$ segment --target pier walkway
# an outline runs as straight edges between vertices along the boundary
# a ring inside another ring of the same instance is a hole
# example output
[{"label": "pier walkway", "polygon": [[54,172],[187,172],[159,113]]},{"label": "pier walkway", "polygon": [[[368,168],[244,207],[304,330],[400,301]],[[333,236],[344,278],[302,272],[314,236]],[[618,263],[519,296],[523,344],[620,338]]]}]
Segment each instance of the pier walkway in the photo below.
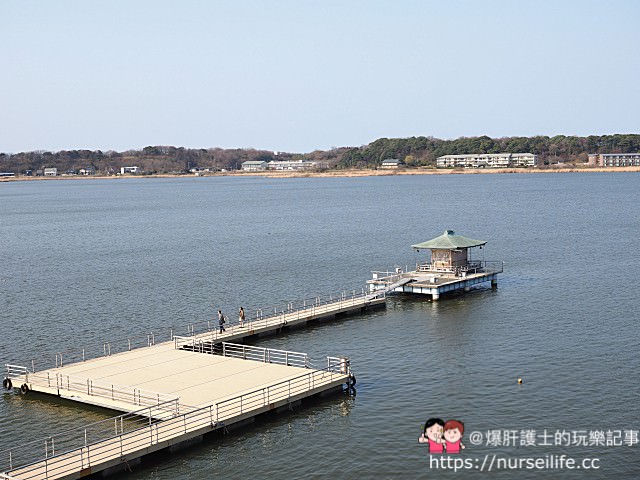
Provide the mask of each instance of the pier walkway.
[{"label": "pier walkway", "polygon": [[258,310],[255,317],[245,320],[243,327],[237,323],[225,326],[226,331],[220,333],[218,326],[213,322],[204,322],[191,325],[189,334],[185,336],[174,335],[174,342],[177,347],[187,347],[196,348],[202,351],[210,350],[213,345],[223,342],[237,342],[249,337],[277,333],[286,328],[301,326],[309,322],[322,319],[332,318],[344,314],[356,312],[362,312],[369,308],[386,305],[385,292],[377,292],[373,295],[364,292],[350,295],[344,293],[336,298],[318,299],[310,303],[297,306],[289,304],[286,309],[276,310],[272,313],[268,313]]}]

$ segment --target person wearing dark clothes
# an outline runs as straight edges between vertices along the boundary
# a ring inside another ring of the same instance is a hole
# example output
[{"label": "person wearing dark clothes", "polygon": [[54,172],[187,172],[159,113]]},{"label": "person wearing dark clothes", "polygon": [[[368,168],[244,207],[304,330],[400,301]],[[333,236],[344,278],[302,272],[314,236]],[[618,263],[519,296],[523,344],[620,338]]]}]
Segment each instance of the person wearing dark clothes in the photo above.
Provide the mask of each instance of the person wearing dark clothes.
[{"label": "person wearing dark clothes", "polygon": [[221,311],[222,310],[218,310],[219,328],[219,334],[227,330],[224,328],[224,324],[226,321],[224,316]]}]

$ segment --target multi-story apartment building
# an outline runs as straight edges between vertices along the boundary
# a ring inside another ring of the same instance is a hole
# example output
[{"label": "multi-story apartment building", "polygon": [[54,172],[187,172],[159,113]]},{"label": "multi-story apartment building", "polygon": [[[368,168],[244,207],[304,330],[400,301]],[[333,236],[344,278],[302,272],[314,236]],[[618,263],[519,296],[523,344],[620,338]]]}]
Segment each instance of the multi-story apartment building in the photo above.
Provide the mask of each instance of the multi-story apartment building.
[{"label": "multi-story apartment building", "polygon": [[618,153],[614,154],[589,154],[589,164],[604,167],[617,167],[636,166],[640,166],[640,153]]},{"label": "multi-story apartment building", "polygon": [[530,153],[499,153],[495,154],[478,154],[456,155],[448,155],[442,156],[437,159],[437,168],[455,167],[472,168],[498,168],[521,167],[536,167],[538,164],[538,156]]}]

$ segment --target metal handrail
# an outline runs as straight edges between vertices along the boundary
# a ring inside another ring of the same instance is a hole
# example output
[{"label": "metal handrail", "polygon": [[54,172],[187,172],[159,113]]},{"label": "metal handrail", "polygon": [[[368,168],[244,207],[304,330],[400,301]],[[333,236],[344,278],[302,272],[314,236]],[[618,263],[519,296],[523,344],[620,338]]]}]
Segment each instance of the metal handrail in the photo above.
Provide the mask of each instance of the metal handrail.
[{"label": "metal handrail", "polygon": [[143,407],[156,407],[160,405],[171,405],[162,409],[164,414],[176,415],[179,411],[179,398],[173,395],[139,389],[134,387],[103,383],[89,379],[56,373],[55,376],[48,372],[26,373],[25,382],[58,391],[78,392],[84,394]]},{"label": "metal handrail", "polygon": [[[176,350],[187,346],[200,353],[219,354],[226,357],[297,367],[302,368],[318,368],[306,353],[259,347],[248,345],[223,342],[221,347],[216,353],[213,343],[202,338],[176,336],[174,339]],[[326,368],[336,372],[344,370],[344,364],[346,357],[327,357],[327,365],[319,368],[320,369]]]},{"label": "metal handrail", "polygon": [[[24,443],[10,449],[0,452],[0,458],[4,461],[8,461],[6,471],[10,471],[19,467],[36,463],[42,460],[42,454],[44,445],[44,458],[49,458],[57,456],[61,456],[80,448],[88,449],[93,445],[118,436],[161,421],[153,407],[149,407],[89,424],[79,428],[73,428],[36,440]],[[163,404],[157,407],[162,408]]]},{"label": "metal handrail", "polygon": [[[43,475],[46,480],[50,474],[62,475],[78,469],[78,464],[83,469],[97,463],[116,458],[122,458],[126,455],[166,441],[172,438],[194,434],[204,428],[214,429],[223,427],[225,421],[262,408],[272,408],[275,404],[285,401],[289,401],[298,395],[335,380],[335,376],[344,377],[347,367],[350,374],[350,361],[346,358],[328,357],[328,367],[323,370],[314,370],[276,384],[261,388],[200,408],[190,408],[182,414],[171,419],[162,421],[154,420],[149,413],[147,424],[137,427],[130,431],[118,430],[120,416],[97,423],[113,422],[115,426],[115,434],[94,442],[87,442],[87,429],[84,429],[84,444],[71,450],[66,449],[61,453],[56,453],[54,448],[55,442],[54,437],[49,437],[44,441],[45,451],[44,458],[26,463],[16,463],[12,454],[15,449],[38,444],[42,445],[42,441],[31,442],[1,453],[1,458],[10,457],[10,468],[4,472],[19,472],[21,478],[30,478]],[[131,416],[137,413],[133,412],[125,415]]]},{"label": "metal handrail", "polygon": [[7,378],[14,378],[24,376],[28,373],[28,368],[24,366],[9,364],[5,364],[5,374]]},{"label": "metal handrail", "polygon": [[440,272],[459,274],[463,272],[469,272],[474,271],[478,273],[501,273],[503,270],[503,261],[487,261],[471,260],[466,265],[456,266],[436,266],[435,264],[428,262],[416,265],[416,270],[420,272],[435,272],[442,273]]},{"label": "metal handrail", "polygon": [[267,363],[278,364],[303,368],[309,368],[309,356],[305,353],[266,348],[223,342],[222,345],[222,355],[226,357],[236,358],[240,358],[248,360],[260,361]]}]

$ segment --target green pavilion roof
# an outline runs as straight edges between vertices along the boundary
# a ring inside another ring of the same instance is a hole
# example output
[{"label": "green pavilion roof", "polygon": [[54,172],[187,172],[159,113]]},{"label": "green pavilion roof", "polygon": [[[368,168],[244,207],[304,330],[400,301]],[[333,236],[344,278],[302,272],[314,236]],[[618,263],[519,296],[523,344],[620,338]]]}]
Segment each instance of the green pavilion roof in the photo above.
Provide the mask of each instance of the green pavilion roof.
[{"label": "green pavilion roof", "polygon": [[472,239],[460,235],[456,235],[453,230],[446,230],[443,234],[433,239],[417,244],[411,246],[415,249],[430,249],[453,250],[461,248],[469,248],[484,245],[488,242],[485,241]]}]

